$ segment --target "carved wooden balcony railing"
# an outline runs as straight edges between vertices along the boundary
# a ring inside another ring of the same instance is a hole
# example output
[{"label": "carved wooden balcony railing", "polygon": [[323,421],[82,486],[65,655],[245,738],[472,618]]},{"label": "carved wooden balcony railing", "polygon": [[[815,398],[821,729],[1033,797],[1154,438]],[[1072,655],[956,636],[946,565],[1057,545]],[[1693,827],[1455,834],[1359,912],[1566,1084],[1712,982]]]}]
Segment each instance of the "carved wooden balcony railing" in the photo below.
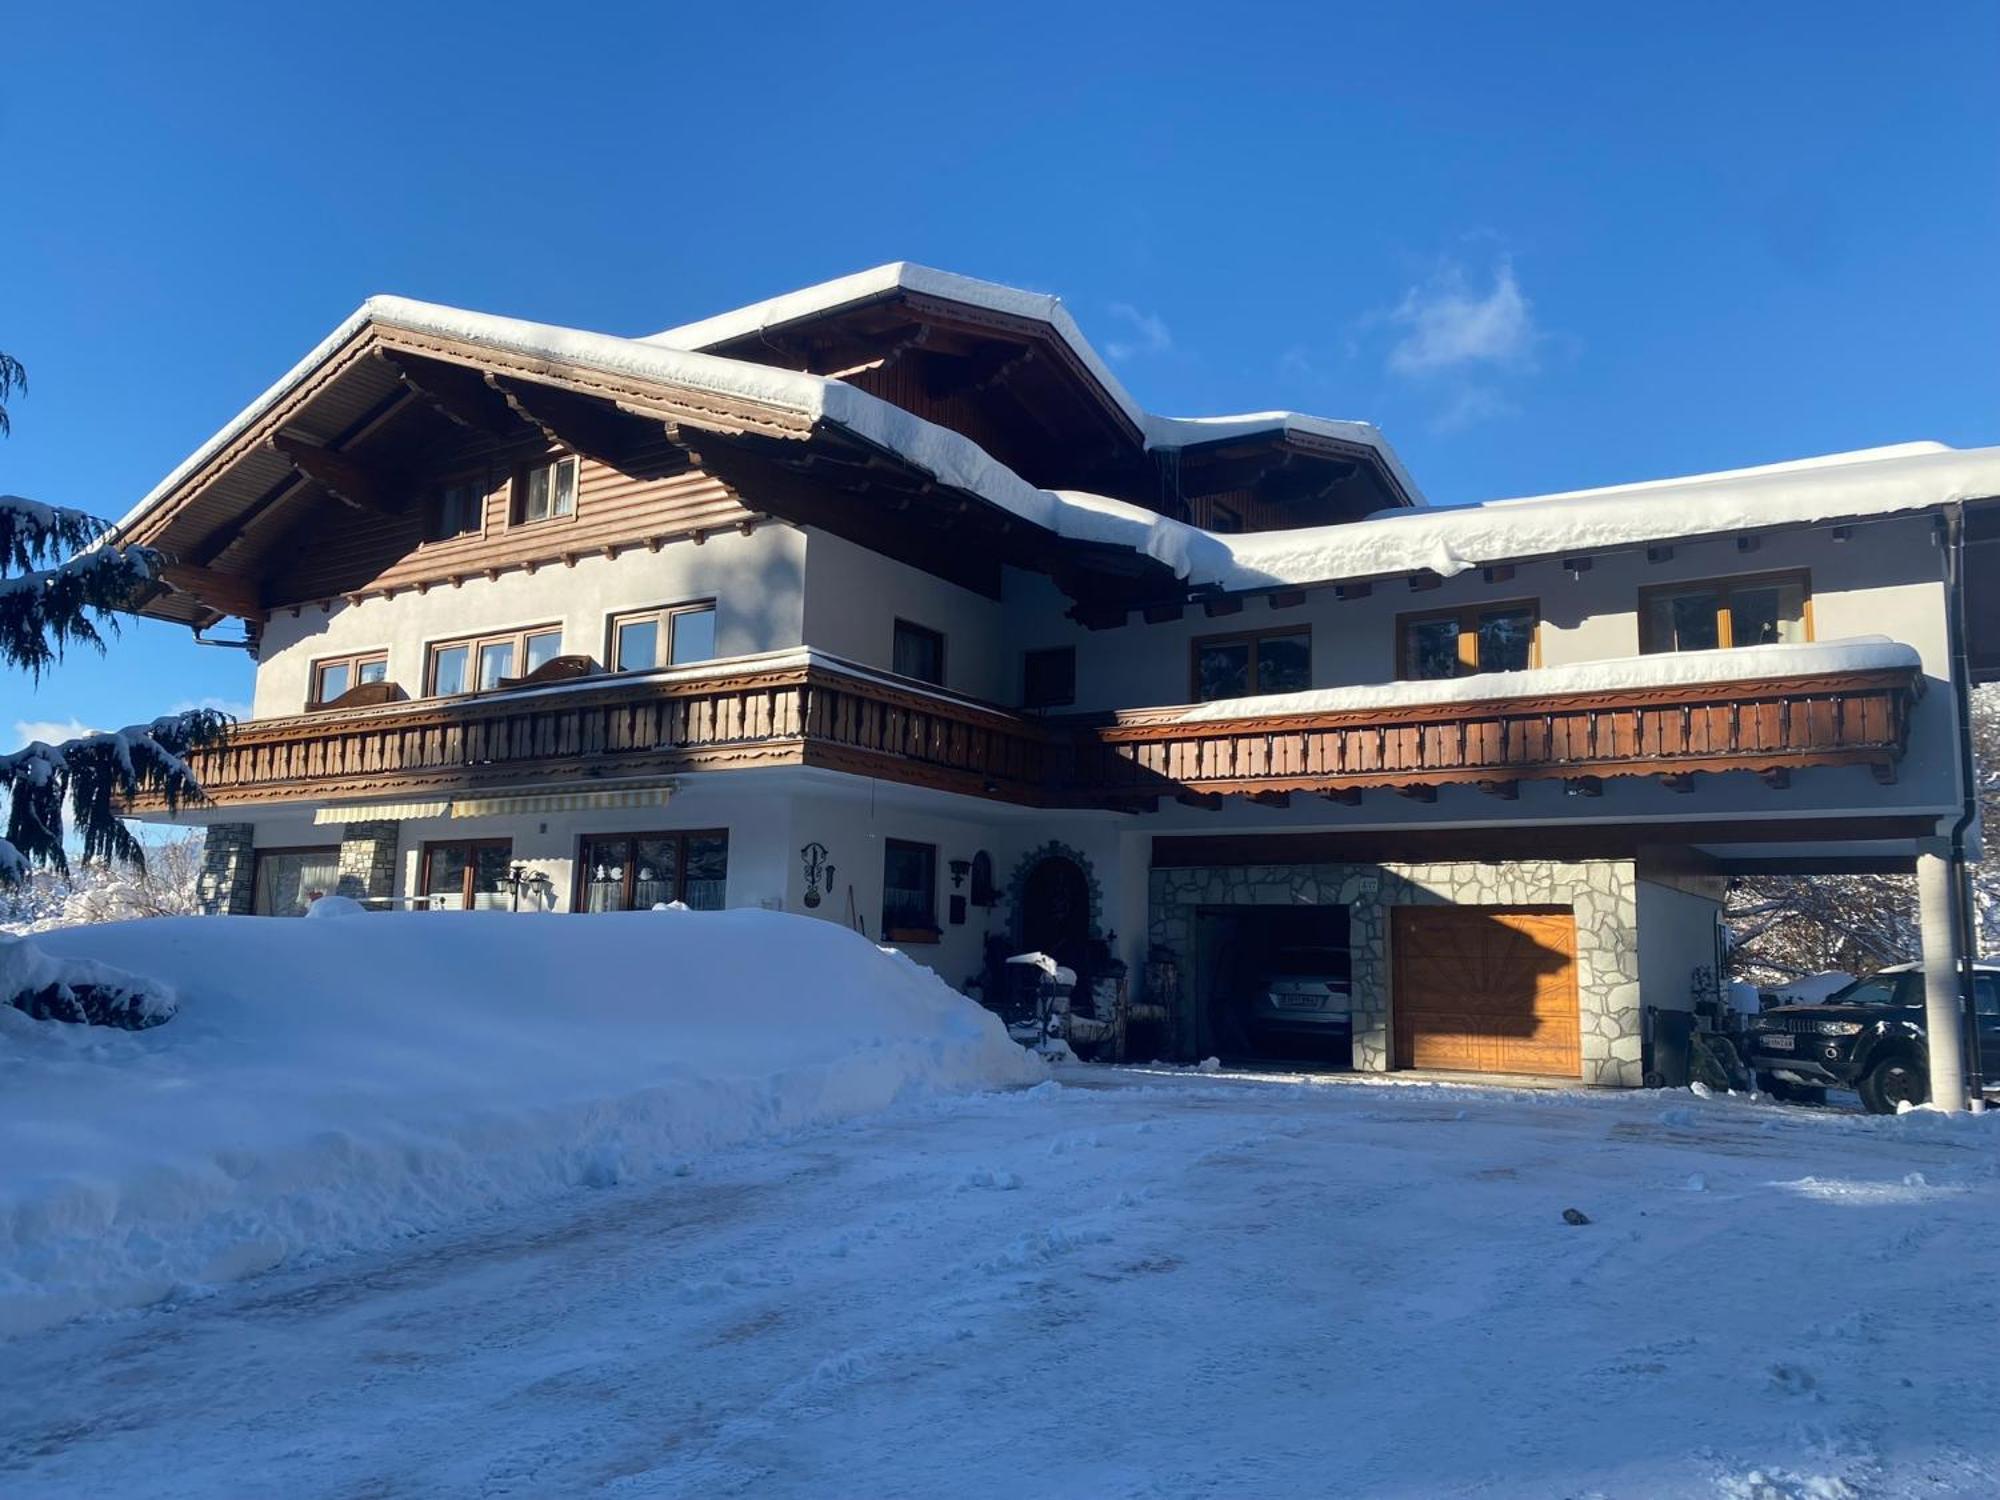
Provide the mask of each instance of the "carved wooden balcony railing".
[{"label": "carved wooden balcony railing", "polygon": [[1046,732],[1040,724],[980,705],[788,652],[783,657],[634,678],[607,675],[561,686],[248,721],[236,727],[224,747],[198,756],[193,767],[209,801],[220,806],[550,784],[588,786],[600,779],[782,765],[818,766],[1009,800],[1039,801],[1049,776]]},{"label": "carved wooden balcony railing", "polygon": [[1300,791],[1347,797],[1373,787],[1422,791],[1449,784],[1475,784],[1507,796],[1521,779],[1564,778],[1591,792],[1604,776],[1654,775],[1683,791],[1694,773],[1750,769],[1780,784],[1794,769],[1864,763],[1888,781],[1907,744],[1910,709],[1923,684],[1915,669],[1896,669],[1771,680],[1621,689],[1577,694],[1186,722],[1187,708],[1125,712],[1079,735],[1069,779],[1079,795],[1095,803],[1171,795],[1247,794],[1274,797]]},{"label": "carved wooden balcony railing", "polygon": [[599,779],[783,765],[821,767],[1012,802],[1049,806],[1133,807],[1167,795],[1203,799],[1238,793],[1274,799],[1305,792],[1350,800],[1371,787],[1427,795],[1440,784],[1476,784],[1504,796],[1522,779],[1567,778],[1587,792],[1606,776],[1652,775],[1685,790],[1693,773],[1749,769],[1781,784],[1795,769],[1864,763],[1888,780],[1904,751],[1921,676],[1906,670],[1188,722],[1183,708],[1130,711],[1098,720],[1040,721],[801,652],[634,678],[604,675],[570,684],[249,721],[194,766],[209,799],[221,806],[540,785],[591,785]]}]

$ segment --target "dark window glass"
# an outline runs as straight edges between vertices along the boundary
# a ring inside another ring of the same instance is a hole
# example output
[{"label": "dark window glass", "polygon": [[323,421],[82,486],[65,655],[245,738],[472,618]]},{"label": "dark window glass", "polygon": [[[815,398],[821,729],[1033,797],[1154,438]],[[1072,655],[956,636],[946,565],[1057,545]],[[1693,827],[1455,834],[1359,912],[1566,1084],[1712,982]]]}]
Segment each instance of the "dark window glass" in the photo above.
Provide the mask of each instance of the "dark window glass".
[{"label": "dark window glass", "polygon": [[428,539],[434,541],[448,540],[462,535],[475,534],[482,529],[484,504],[484,485],[477,481],[463,481],[442,487],[433,503]]},{"label": "dark window glass", "polygon": [[885,938],[891,930],[935,932],[937,928],[935,909],[936,851],[934,846],[891,839],[885,841],[884,883],[882,924]]},{"label": "dark window glass", "polygon": [[684,842],[682,901],[696,910],[721,910],[725,903],[728,842],[726,833],[689,834]]},{"label": "dark window glass", "polygon": [[[1990,974],[1976,973],[1974,979],[1975,1012],[1984,1016],[2000,1016],[2000,981]],[[1989,1067],[1993,1060],[1988,1059]]]},{"label": "dark window glass", "polygon": [[677,837],[635,839],[632,844],[631,905],[633,909],[646,910],[679,899],[681,843]]},{"label": "dark window glass", "polygon": [[1310,644],[1308,635],[1302,634],[1264,637],[1256,642],[1257,665],[1255,691],[1261,695],[1301,691],[1310,687]]},{"label": "dark window glass", "polygon": [[898,675],[941,686],[944,681],[944,637],[936,631],[898,619],[895,623],[893,650],[893,670]]},{"label": "dark window glass", "polygon": [[1246,641],[1200,642],[1196,656],[1196,695],[1198,701],[1212,701],[1250,695],[1251,690],[1251,658],[1250,643]]},{"label": "dark window glass", "polygon": [[1075,651],[1073,647],[1061,647],[1026,652],[1024,659],[1024,706],[1032,708],[1068,705],[1075,702]]},{"label": "dark window glass", "polygon": [[1402,672],[1405,678],[1411,680],[1429,680],[1456,677],[1459,673],[1459,622],[1455,616],[1408,622],[1404,628]]},{"label": "dark window glass", "polygon": [[1483,672],[1527,670],[1531,665],[1536,622],[1534,610],[1524,608],[1492,611],[1481,614],[1478,621],[1477,654],[1478,671]]}]

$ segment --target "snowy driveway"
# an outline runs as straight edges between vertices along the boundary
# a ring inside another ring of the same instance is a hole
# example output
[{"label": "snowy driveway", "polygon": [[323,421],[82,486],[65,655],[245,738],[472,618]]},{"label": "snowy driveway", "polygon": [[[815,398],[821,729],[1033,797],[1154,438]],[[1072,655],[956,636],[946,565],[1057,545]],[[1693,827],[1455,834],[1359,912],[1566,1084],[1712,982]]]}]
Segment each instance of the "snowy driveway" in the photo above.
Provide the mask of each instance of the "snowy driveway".
[{"label": "snowy driveway", "polygon": [[379,1255],[272,1275],[189,1305],[45,1332],[0,1347],[0,1492],[10,1496],[929,1496],[1507,1496],[1938,1497],[2000,1494],[2000,1388],[1989,1353],[2000,1290],[2000,1120],[1872,1119],[1675,1095],[1606,1096],[1290,1083],[1071,1068],[1059,1087],[935,1103],[705,1159],[669,1182],[618,1186]]}]

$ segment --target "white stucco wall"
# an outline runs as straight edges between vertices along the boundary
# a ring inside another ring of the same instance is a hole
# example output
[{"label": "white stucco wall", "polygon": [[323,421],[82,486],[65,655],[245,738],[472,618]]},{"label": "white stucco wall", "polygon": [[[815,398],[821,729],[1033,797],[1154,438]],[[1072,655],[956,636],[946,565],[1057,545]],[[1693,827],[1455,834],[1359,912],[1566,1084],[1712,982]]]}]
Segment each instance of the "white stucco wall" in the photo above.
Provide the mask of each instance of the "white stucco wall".
[{"label": "white stucco wall", "polygon": [[457,588],[446,586],[347,603],[276,610],[264,627],[252,709],[258,718],[298,713],[306,707],[312,662],[331,656],[387,649],[390,677],[414,697],[421,693],[427,647],[434,642],[537,625],[561,624],[565,651],[604,660],[609,617],[614,613],[713,598],[717,607],[717,653],[727,656],[781,649],[805,642],[803,612],[806,536],[790,526],[769,524],[747,537],[736,531],[719,532],[699,546],[687,541],[671,542],[656,553],[636,548],[609,559],[594,555],[579,558],[576,565],[468,578]]},{"label": "white stucco wall", "polygon": [[1636,887],[1639,975],[1642,1004],[1653,1008],[1686,1011],[1693,1007],[1692,981],[1696,970],[1713,967],[1716,961],[1716,928],[1721,908],[1719,900],[1679,887],[1640,877]]},{"label": "white stucco wall", "polygon": [[815,648],[885,671],[893,666],[894,622],[899,618],[945,635],[945,686],[959,693],[1006,705],[1019,701],[1019,657],[1007,635],[1005,613],[997,601],[816,529],[808,534],[804,606],[805,639]]}]

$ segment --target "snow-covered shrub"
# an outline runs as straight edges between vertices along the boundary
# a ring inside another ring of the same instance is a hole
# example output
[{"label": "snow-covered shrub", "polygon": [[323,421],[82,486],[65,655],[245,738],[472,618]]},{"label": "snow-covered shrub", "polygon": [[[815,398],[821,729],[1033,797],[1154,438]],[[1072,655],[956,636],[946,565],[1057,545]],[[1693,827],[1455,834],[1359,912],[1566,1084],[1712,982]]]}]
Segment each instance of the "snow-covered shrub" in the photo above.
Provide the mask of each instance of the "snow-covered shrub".
[{"label": "snow-covered shrub", "polygon": [[0,1001],[36,1019],[138,1030],[164,1023],[175,1014],[179,1004],[171,987],[88,959],[52,958],[26,938],[0,937]]}]

